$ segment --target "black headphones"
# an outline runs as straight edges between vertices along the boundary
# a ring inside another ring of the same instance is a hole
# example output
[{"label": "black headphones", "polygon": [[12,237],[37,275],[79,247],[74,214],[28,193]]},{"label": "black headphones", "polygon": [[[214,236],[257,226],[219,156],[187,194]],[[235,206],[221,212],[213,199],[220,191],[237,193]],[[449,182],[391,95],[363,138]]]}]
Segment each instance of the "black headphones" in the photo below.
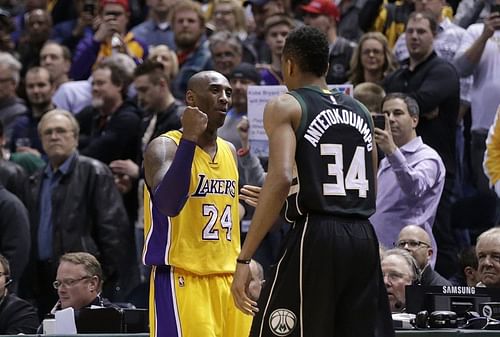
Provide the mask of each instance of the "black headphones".
[{"label": "black headphones", "polygon": [[4,285],[4,287],[6,287],[12,283],[13,281],[7,274],[6,276],[6,281]]},{"label": "black headphones", "polygon": [[414,324],[417,328],[421,329],[432,328],[457,328],[458,326],[457,314],[452,311],[434,311],[429,314],[428,310],[424,310],[417,313],[415,319]]}]

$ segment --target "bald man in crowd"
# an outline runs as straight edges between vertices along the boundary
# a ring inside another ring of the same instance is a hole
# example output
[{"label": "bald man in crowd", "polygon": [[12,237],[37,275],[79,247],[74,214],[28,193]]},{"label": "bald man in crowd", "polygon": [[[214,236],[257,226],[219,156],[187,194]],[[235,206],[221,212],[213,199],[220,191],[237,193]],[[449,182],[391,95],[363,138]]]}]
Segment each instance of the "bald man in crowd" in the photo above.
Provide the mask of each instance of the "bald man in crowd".
[{"label": "bald man in crowd", "polygon": [[420,277],[420,284],[424,286],[436,286],[451,285],[451,282],[446,279],[433,269],[430,263],[431,258],[434,253],[431,243],[431,239],[428,233],[422,228],[416,225],[407,225],[400,231],[397,242],[395,243],[396,247],[407,250],[415,259],[421,272]]}]

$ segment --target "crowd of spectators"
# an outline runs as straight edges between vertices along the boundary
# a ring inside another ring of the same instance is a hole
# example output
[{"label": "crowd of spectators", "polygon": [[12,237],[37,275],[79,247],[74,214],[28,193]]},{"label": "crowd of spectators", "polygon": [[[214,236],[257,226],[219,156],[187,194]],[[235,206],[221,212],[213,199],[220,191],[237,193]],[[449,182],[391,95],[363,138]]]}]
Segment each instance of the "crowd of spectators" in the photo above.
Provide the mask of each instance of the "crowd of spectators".
[{"label": "crowd of spectators", "polygon": [[[54,284],[60,257],[69,252],[91,252],[103,267],[96,288],[109,300],[146,306],[148,271],[141,262],[143,240],[143,154],[149,142],[162,133],[180,128],[187,82],[196,72],[213,69],[228,77],[233,88],[232,106],[219,133],[238,149],[241,184],[262,184],[267,159],[253,157],[248,139],[247,86],[283,84],[281,54],[287,34],[300,25],[310,25],[325,33],[330,44],[330,66],[326,77],[329,84],[353,84],[355,95],[373,114],[385,114],[385,127],[375,132],[379,153],[379,190],[376,213],[371,217],[382,247],[390,249],[381,260],[393,310],[400,311],[405,305],[399,289],[391,290],[394,283],[409,284],[432,278],[432,284],[464,283],[499,287],[500,271],[497,232],[483,232],[478,251],[479,267],[472,250],[480,233],[500,223],[500,203],[482,167],[488,131],[494,123],[500,101],[500,0],[455,1],[435,0],[384,1],[380,0],[245,0],[212,0],[205,2],[190,0],[0,0],[0,251],[11,264],[1,263],[9,271],[11,291],[35,305],[40,318],[49,312],[58,299]],[[288,226],[279,221],[255,256],[267,273]],[[245,234],[253,208],[241,206],[242,230]],[[392,270],[402,264],[404,273]],[[399,232],[411,225],[409,233]]]}]

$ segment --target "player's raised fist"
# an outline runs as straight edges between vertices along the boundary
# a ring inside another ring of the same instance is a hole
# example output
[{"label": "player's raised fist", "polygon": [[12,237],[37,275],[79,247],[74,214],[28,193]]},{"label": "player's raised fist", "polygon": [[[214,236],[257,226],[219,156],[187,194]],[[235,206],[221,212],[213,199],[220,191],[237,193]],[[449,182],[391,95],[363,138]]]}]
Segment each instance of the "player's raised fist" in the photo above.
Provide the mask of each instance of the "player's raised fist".
[{"label": "player's raised fist", "polygon": [[181,118],[181,121],[183,129],[183,138],[190,140],[194,142],[197,142],[199,136],[206,130],[208,121],[208,116],[197,107],[187,106]]}]

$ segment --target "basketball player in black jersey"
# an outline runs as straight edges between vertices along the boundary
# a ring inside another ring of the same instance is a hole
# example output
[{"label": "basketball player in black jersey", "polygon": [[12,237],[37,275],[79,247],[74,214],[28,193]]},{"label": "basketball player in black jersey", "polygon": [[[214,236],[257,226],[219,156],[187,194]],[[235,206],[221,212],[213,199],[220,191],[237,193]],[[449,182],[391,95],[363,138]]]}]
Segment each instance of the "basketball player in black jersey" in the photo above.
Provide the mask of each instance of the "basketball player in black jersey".
[{"label": "basketball player in black jersey", "polygon": [[[373,124],[369,113],[360,103],[346,95],[328,90],[325,79],[328,66],[328,43],[326,37],[315,28],[304,26],[288,34],[283,53],[282,70],[289,92],[270,101],[265,107],[264,124],[269,140],[269,169],[249,231],[237,261],[237,267],[232,286],[233,297],[238,308],[248,314],[255,315],[250,336],[337,337],[394,336],[387,297],[382,278],[377,239],[368,218],[375,210],[376,148],[373,137]],[[247,288],[250,274],[248,264],[257,247],[278,216],[283,204],[286,219],[293,224],[282,253],[263,289],[258,304],[249,298]]]}]

